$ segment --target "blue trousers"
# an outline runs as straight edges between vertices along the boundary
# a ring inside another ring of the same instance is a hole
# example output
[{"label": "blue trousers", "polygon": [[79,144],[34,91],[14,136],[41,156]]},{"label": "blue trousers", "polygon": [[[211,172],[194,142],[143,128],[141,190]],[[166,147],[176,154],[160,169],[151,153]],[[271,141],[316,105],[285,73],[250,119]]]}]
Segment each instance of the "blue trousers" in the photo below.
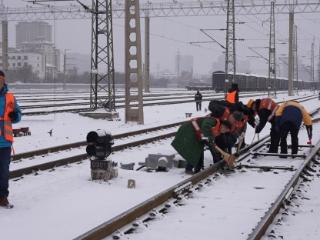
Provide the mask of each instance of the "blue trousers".
[{"label": "blue trousers", "polygon": [[9,194],[8,187],[9,189],[9,168],[11,156],[11,147],[7,147],[3,148],[0,148],[0,197],[7,197]]}]

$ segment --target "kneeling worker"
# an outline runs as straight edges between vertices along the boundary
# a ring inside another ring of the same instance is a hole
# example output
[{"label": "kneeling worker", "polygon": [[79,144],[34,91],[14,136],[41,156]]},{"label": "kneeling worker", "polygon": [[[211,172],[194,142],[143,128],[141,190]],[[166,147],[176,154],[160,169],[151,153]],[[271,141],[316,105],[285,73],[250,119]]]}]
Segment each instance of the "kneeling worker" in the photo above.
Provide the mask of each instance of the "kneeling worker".
[{"label": "kneeling worker", "polygon": [[[292,154],[297,154],[298,150],[298,135],[302,121],[303,121],[306,126],[307,131],[309,140],[307,144],[311,144],[312,136],[312,118],[302,105],[295,101],[287,101],[280,105],[278,109],[275,114],[275,125],[276,131],[280,134],[281,146],[281,153],[286,155],[288,151],[287,148],[287,143],[286,139],[290,131],[292,146]],[[276,141],[278,142],[274,141],[277,146],[272,146],[276,149],[278,149],[279,140]]]},{"label": "kneeling worker", "polygon": [[[228,121],[221,121],[221,122],[217,119],[210,117],[206,117],[204,118],[198,118],[184,124],[179,128],[171,145],[175,148],[175,149],[187,162],[186,173],[196,173],[200,171],[203,167],[204,151],[205,146],[208,146],[211,153],[215,159],[217,153],[215,152],[216,148],[214,144],[214,140],[218,135],[229,132],[231,127]],[[229,162],[226,158],[228,165],[233,165],[233,162]]]}]

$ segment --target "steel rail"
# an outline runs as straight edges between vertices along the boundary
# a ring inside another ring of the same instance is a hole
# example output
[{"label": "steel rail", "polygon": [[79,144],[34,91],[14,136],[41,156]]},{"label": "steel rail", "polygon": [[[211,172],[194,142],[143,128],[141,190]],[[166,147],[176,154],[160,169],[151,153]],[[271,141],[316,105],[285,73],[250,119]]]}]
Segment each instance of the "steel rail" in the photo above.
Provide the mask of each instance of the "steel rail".
[{"label": "steel rail", "polygon": [[[86,154],[82,154],[74,156],[57,160],[44,163],[28,167],[10,171],[10,179],[20,177],[26,174],[30,174],[34,172],[36,172],[40,170],[46,170],[65,165],[72,163],[79,162],[83,160],[89,159],[88,155]],[[176,132],[174,131],[175,132],[168,133],[161,135],[140,140],[124,144],[118,145],[112,147],[112,152],[115,152],[124,150],[124,149],[138,146],[147,144],[156,141],[162,140],[168,138],[170,138],[174,136]]]},{"label": "steel rail", "polygon": [[[76,142],[68,144],[46,148],[41,149],[27,152],[14,155],[13,157],[13,161],[20,160],[20,159],[32,157],[45,154],[51,153],[78,147],[84,146],[86,143],[85,141],[79,141],[81,142]],[[127,133],[113,135],[115,139],[141,134],[152,131],[157,131],[162,129],[167,128],[173,127],[183,123],[186,121],[182,121],[174,123],[160,126],[139,130]],[[294,100],[300,100],[300,102],[308,101],[308,100],[316,98],[316,97],[309,96],[307,97],[297,98]]]},{"label": "steel rail", "polygon": [[302,165],[299,168],[286,186],[285,188],[266,213],[265,215],[254,229],[252,233],[248,236],[248,240],[256,240],[261,239],[264,235],[268,227],[272,224],[273,220],[276,216],[281,208],[285,200],[288,199],[288,196],[291,195],[297,184],[300,177],[301,177],[302,173],[306,167],[308,167],[315,156],[319,153],[320,149],[320,141],[318,141],[318,142],[309,154]]},{"label": "steel rail", "polygon": [[[54,99],[50,105],[46,104],[23,105],[21,102],[20,107],[23,110],[35,109],[37,108],[58,107],[62,107],[78,105],[89,105],[87,101],[76,102],[66,103],[56,103]],[[163,101],[168,100],[179,99],[182,101],[175,101],[174,103],[178,102],[178,103],[186,101],[181,99],[186,99],[187,102],[191,102],[194,101],[194,95],[190,95],[188,96],[178,96],[168,97],[170,96],[155,98],[149,98],[145,96],[143,101],[147,107],[149,103],[145,103],[145,102],[156,101]],[[224,94],[218,94],[214,96],[211,95],[213,94],[208,94],[204,95],[203,93],[203,101],[210,100],[214,98],[224,98]],[[124,103],[125,102],[124,98],[120,98],[116,102],[117,107],[121,107],[121,108],[125,106],[124,104],[119,105],[120,103]],[[242,97],[250,97],[255,96],[266,95],[267,94],[263,92],[258,95],[253,95],[252,93],[248,94],[242,94],[241,98]],[[65,99],[67,100],[57,100],[60,101],[73,101],[69,99]],[[164,102],[164,104],[170,104],[170,102]],[[222,95],[218,97],[217,95]],[[155,103],[150,103],[151,105]],[[163,102],[159,102],[160,104]]]},{"label": "steel rail", "polygon": [[[79,147],[84,146],[88,143],[85,141],[78,141],[80,142],[76,142],[68,144],[52,147],[36,150],[27,152],[14,155],[13,157],[13,161],[16,161],[25,158],[27,158],[41,155],[60,151]],[[129,132],[113,135],[113,139],[118,139],[137,135],[141,134],[150,133],[150,132],[162,130],[167,128],[171,128],[182,124],[186,122],[187,120],[185,121],[181,121],[174,123],[159,126],[155,127],[147,128]]]},{"label": "steel rail", "polygon": [[[193,185],[205,179],[216,172],[225,164],[224,161],[219,161],[219,162],[194,175],[189,178],[184,180],[179,183],[156,195],[143,202],[132,208],[109,220],[96,227],[89,231],[75,238],[77,240],[95,240],[102,239],[110,235],[119,229],[123,227],[157,207],[164,203],[170,199],[176,197],[176,190],[184,186],[189,183]],[[266,136],[258,141],[240,151],[241,156],[237,161],[241,161],[250,155],[249,150],[255,150],[261,148],[269,140],[269,136]]]},{"label": "steel rail", "polygon": [[[70,112],[74,112],[78,113],[79,112],[92,111],[92,109],[88,108],[73,108],[71,109],[63,109],[48,111],[36,111],[24,112],[23,115],[45,115],[55,113]],[[149,106],[164,105],[168,105],[177,104],[194,102],[194,98],[189,100],[174,101],[168,102],[157,102],[147,103],[143,103],[143,106]],[[202,101],[219,100],[224,99],[224,97],[215,98],[213,97],[211,98],[207,98]],[[249,94],[242,97],[252,97],[263,96],[266,94],[257,95],[253,94]],[[306,96],[308,97],[303,97],[295,99],[294,100],[306,98],[311,98],[309,99],[318,98],[315,96]],[[123,108],[126,106],[124,105],[118,105],[115,107],[119,108]],[[43,108],[49,107],[47,106],[43,106]],[[54,105],[51,107],[55,107]]]},{"label": "steel rail", "polygon": [[[158,194],[154,196],[134,207],[107,221],[83,234],[75,238],[77,240],[97,240],[102,239],[109,236],[121,228],[127,225],[142,216],[149,212],[153,209],[161,205],[170,199],[176,197],[176,190],[189,183],[193,185],[205,179],[209,176],[216,172],[219,168],[225,164],[224,161],[220,161],[212,166],[177,184]],[[237,162],[240,162],[250,156],[252,151],[259,149],[264,146],[270,140],[270,136],[266,136],[251,145],[245,148],[240,151],[240,156]],[[320,109],[319,108],[313,111],[312,111],[311,115],[315,115]]]}]

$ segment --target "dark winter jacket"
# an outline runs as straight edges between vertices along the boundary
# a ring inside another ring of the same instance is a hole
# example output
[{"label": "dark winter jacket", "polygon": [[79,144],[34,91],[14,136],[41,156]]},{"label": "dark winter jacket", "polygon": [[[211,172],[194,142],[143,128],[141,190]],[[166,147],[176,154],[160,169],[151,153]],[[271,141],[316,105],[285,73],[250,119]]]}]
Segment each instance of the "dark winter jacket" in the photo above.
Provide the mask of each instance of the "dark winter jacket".
[{"label": "dark winter jacket", "polygon": [[[189,163],[195,167],[200,159],[202,154],[204,150],[205,144],[203,141],[197,139],[196,132],[191,122],[187,122],[181,126],[178,130],[172,143],[171,144],[180,155]],[[201,118],[197,120],[197,121],[200,128],[204,136],[209,138],[211,142],[214,140],[214,136],[212,134],[211,128],[215,127],[217,123],[214,118]]]},{"label": "dark winter jacket", "polygon": [[202,100],[202,94],[199,92],[198,91],[195,95],[195,101],[197,102],[201,102]]}]

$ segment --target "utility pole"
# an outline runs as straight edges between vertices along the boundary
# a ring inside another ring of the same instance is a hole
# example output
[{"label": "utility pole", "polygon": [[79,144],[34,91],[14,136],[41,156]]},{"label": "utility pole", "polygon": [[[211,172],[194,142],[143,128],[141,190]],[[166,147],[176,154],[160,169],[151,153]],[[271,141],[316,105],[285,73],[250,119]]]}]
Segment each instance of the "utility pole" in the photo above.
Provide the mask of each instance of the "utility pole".
[{"label": "utility pole", "polygon": [[276,81],[276,49],[275,38],[276,40],[275,31],[275,20],[274,7],[274,3],[272,0],[271,5],[270,23],[270,27],[269,46],[269,58],[268,77],[268,97],[270,94],[271,86],[272,86],[274,93],[275,97],[276,95],[276,85],[275,87]]},{"label": "utility pole", "polygon": [[314,38],[313,41],[311,45],[311,81],[313,85],[314,91],[315,89],[315,85],[314,70]]},{"label": "utility pole", "polygon": [[66,75],[67,59],[67,49],[65,49],[64,52],[64,57],[63,64],[64,62],[63,69],[63,77],[64,75],[63,80],[63,90],[67,89],[66,88],[66,80],[67,76]]},{"label": "utility pole", "polygon": [[319,59],[318,62],[319,60],[318,65],[318,88],[320,91],[320,43],[319,46],[319,57],[318,55]]},{"label": "utility pole", "polygon": [[5,11],[5,7],[3,3],[3,0],[1,0],[0,5],[0,18],[2,29],[1,35],[2,47],[2,69],[6,72],[8,69],[8,25],[7,16]]},{"label": "utility pole", "polygon": [[4,20],[3,19],[1,23],[2,25],[2,58],[3,70],[6,72],[8,69],[8,21]]},{"label": "utility pole", "polygon": [[145,19],[145,56],[144,75],[144,88],[145,92],[150,92],[150,20],[149,16],[146,16]]},{"label": "utility pole", "polygon": [[299,72],[298,67],[298,38],[297,29],[297,25],[294,25],[294,76],[295,74],[294,78],[296,82],[297,93],[299,93],[300,85],[299,81],[299,77],[298,72]]},{"label": "utility pole", "polygon": [[129,1],[125,1],[125,122],[131,121],[136,122],[140,124],[144,124],[143,105],[143,84],[142,69],[141,46],[140,17],[139,0],[131,0]]},{"label": "utility pole", "polygon": [[293,5],[289,6],[291,7],[289,14],[289,40],[288,59],[288,96],[293,96],[293,35],[294,17],[294,10]]},{"label": "utility pole", "polygon": [[235,13],[234,0],[228,0],[227,9],[227,21],[226,34],[226,38],[225,65],[225,91],[227,91],[230,81],[231,78],[229,74],[229,70],[233,72],[232,82],[235,82],[236,68],[236,58],[235,39],[236,41],[235,34]]},{"label": "utility pole", "polygon": [[108,112],[115,112],[115,93],[114,70],[114,61],[113,40],[112,17],[112,0],[92,0],[92,9],[89,10],[92,14],[91,60],[91,76],[90,99],[90,106],[93,110],[98,108],[98,93],[102,93],[102,97],[100,101],[100,105],[108,110]]}]

